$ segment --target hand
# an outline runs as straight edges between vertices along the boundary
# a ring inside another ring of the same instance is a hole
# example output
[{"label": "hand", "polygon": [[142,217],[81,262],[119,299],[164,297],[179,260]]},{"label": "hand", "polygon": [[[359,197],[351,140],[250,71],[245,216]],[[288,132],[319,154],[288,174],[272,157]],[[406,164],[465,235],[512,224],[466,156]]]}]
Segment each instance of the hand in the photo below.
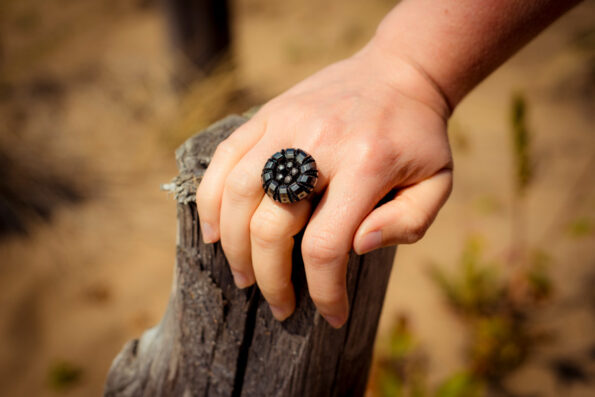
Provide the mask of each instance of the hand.
[{"label": "hand", "polygon": [[[346,290],[346,267],[348,255],[352,247],[359,255],[383,246],[414,242],[421,238],[450,193],[452,182],[452,160],[445,127],[449,112],[444,98],[420,70],[403,59],[389,59],[370,45],[355,56],[327,67],[266,104],[255,116],[219,145],[198,189],[197,204],[204,241],[214,242],[220,239],[238,288],[246,287],[256,282],[278,321],[287,318],[295,310],[295,297],[291,279],[291,256],[295,235],[306,225],[301,247],[310,295],[318,310],[333,327],[341,327],[346,320],[349,312]],[[314,209],[310,198],[293,204],[279,204],[264,194],[260,177],[264,163],[275,152],[288,147],[300,148],[313,156],[319,169],[319,179],[313,194],[322,196]],[[377,202],[394,189],[398,191],[394,199],[376,209]]]}]

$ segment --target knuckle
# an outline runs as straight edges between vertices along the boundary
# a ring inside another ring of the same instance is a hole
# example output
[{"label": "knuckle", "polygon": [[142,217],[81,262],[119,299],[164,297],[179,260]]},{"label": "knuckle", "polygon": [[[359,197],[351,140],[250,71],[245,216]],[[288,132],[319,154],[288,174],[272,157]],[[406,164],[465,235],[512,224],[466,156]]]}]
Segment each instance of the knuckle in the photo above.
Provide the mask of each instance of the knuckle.
[{"label": "knuckle", "polygon": [[316,118],[313,123],[314,130],[319,132],[321,134],[326,135],[335,133],[341,130],[343,125],[343,121],[339,117],[335,115],[327,115],[325,116]]},{"label": "knuckle", "polygon": [[390,143],[384,142],[380,139],[370,139],[370,136],[356,141],[353,160],[355,164],[359,165],[364,173],[368,175],[376,175],[386,173],[387,167],[395,161],[395,151]]},{"label": "knuckle", "polygon": [[313,266],[318,266],[327,264],[335,261],[344,255],[335,241],[335,233],[327,232],[317,232],[316,234],[312,234],[305,236],[302,242],[302,253],[306,262]]},{"label": "knuckle", "polygon": [[417,215],[410,213],[405,222],[404,227],[404,235],[403,235],[405,243],[413,243],[418,241],[423,238],[430,224],[430,220],[424,215],[419,214]]},{"label": "knuckle", "polygon": [[318,308],[329,310],[329,309],[334,307],[338,307],[342,305],[345,298],[345,293],[343,289],[337,288],[330,288],[314,288],[310,289],[310,295],[312,300]]},{"label": "knuckle", "polygon": [[237,201],[241,200],[245,200],[254,197],[260,187],[257,183],[255,187],[255,185],[250,177],[244,173],[236,171],[232,171],[225,181],[225,191],[229,194],[231,198]]},{"label": "knuckle", "polygon": [[224,157],[233,156],[236,152],[237,151],[236,146],[230,138],[227,138],[219,143],[215,150],[214,156],[220,157]]},{"label": "knuckle", "polygon": [[250,232],[255,243],[266,246],[279,241],[284,238],[284,231],[277,221],[277,217],[271,210],[258,210],[253,216],[250,222]]},{"label": "knuckle", "polygon": [[335,142],[339,134],[343,127],[343,122],[336,116],[326,116],[322,117],[316,117],[309,122],[307,146],[312,148],[321,146],[329,142]]},{"label": "knuckle", "polygon": [[269,303],[278,304],[284,302],[288,300],[290,295],[293,290],[292,284],[290,280],[281,280],[274,283],[259,283],[259,288],[265,298]]},{"label": "knuckle", "polygon": [[221,244],[226,257],[232,268],[237,269],[245,269],[249,267],[247,264],[250,264],[250,252],[246,247],[231,243],[222,233]]}]

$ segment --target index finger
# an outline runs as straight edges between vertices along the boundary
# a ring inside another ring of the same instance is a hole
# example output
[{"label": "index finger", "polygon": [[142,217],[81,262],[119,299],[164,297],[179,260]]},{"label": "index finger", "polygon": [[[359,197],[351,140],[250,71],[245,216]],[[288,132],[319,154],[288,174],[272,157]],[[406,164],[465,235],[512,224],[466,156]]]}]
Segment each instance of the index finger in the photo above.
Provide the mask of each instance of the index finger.
[{"label": "index finger", "polygon": [[220,239],[220,215],[223,192],[227,176],[244,155],[256,144],[264,133],[265,129],[265,123],[262,117],[255,116],[252,120],[248,121],[233,132],[231,136],[219,144],[197,190],[196,197],[196,203],[200,221],[203,238],[206,243],[212,243]]}]

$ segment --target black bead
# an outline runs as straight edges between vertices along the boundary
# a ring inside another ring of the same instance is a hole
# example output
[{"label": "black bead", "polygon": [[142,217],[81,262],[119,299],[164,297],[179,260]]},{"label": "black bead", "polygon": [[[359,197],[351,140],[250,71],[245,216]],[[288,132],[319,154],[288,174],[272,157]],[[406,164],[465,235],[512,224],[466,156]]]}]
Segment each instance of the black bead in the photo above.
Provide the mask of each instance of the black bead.
[{"label": "black bead", "polygon": [[310,163],[305,164],[300,167],[300,173],[303,174],[311,175],[313,173],[317,173],[317,171],[315,163],[310,162]]},{"label": "black bead", "polygon": [[289,149],[285,149],[285,157],[287,160],[288,161],[294,160],[296,155],[296,149],[290,148]]},{"label": "black bead", "polygon": [[296,182],[293,182],[289,187],[290,192],[291,192],[294,197],[297,197],[297,200],[300,200],[304,198],[309,195],[309,191],[305,186],[301,185]]},{"label": "black bead", "polygon": [[272,160],[278,163],[281,160],[285,161],[284,153],[280,152],[277,152],[272,156],[270,160]]},{"label": "black bead", "polygon": [[274,175],[272,171],[268,171],[264,170],[267,172],[263,172],[262,177],[263,188],[269,181],[270,181],[273,179]]},{"label": "black bead", "polygon": [[279,202],[284,203],[296,202],[305,198],[312,192],[317,181],[318,173],[315,161],[312,157],[301,149],[289,148],[276,153],[266,162],[262,173],[262,182],[264,190],[270,197]]},{"label": "black bead", "polygon": [[283,184],[284,185],[279,186],[277,194],[278,194],[278,201],[282,202],[283,203],[288,203],[292,202],[292,201],[289,195],[289,191],[287,185]]},{"label": "black bead", "polygon": [[276,162],[272,160],[268,160],[265,165],[264,168],[264,170],[273,170],[275,168],[276,164]]},{"label": "black bead", "polygon": [[316,183],[317,178],[314,176],[302,174],[297,179],[297,183],[311,189],[313,188],[315,183]]},{"label": "black bead", "polygon": [[268,195],[274,198],[275,194],[276,195],[279,184],[277,181],[271,181],[269,183],[266,191]]},{"label": "black bead", "polygon": [[308,157],[308,154],[298,149],[296,153],[296,160],[299,164],[303,164],[304,160]]}]

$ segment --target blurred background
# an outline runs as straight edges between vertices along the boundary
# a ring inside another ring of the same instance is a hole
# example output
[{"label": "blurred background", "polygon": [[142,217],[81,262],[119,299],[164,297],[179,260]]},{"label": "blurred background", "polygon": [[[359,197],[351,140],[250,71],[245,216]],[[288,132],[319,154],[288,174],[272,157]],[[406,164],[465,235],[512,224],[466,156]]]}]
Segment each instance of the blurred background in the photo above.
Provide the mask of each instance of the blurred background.
[{"label": "blurred background", "polygon": [[[242,112],[269,99],[324,66],[351,54],[371,39],[377,24],[396,2],[387,0],[242,0],[218,1],[162,0],[0,0],[0,366],[0,396],[100,396],[109,365],[124,343],[160,321],[171,287],[175,248],[175,201],[159,188],[177,174],[172,151],[192,134],[228,113]],[[595,1],[588,0],[568,13],[473,91],[456,110],[449,127],[456,167],[454,193],[423,241],[398,250],[379,329],[368,395],[374,396],[595,396]]]}]

